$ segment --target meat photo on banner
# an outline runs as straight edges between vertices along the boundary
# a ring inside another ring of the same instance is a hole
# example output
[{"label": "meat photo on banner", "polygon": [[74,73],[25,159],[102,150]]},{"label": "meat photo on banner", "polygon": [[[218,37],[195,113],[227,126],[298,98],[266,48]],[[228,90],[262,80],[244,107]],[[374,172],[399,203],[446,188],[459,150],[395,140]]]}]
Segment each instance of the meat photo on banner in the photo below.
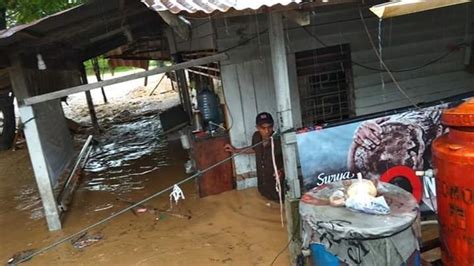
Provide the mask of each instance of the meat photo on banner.
[{"label": "meat photo on banner", "polygon": [[[364,178],[381,180],[387,182],[396,183],[400,180],[402,186],[411,189],[416,199],[420,201],[423,193],[435,193],[434,179],[428,178],[416,177],[415,171],[433,169],[431,158],[431,145],[434,139],[449,130],[441,124],[441,117],[443,109],[455,107],[464,101],[456,100],[426,107],[392,111],[391,115],[372,117],[365,120],[358,118],[355,123],[350,121],[344,124],[311,131],[302,132],[297,134],[297,142],[304,187],[305,192],[315,187],[341,180],[352,179],[360,172]],[[427,191],[430,187],[432,191]]]}]

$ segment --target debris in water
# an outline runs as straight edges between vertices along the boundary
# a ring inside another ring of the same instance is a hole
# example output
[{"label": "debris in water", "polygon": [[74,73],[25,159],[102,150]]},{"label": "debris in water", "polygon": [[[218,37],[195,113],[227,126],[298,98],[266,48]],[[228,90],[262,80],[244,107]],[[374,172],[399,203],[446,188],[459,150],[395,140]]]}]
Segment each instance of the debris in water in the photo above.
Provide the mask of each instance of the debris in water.
[{"label": "debris in water", "polygon": [[[25,262],[31,259],[32,258],[28,258],[32,254],[35,252],[35,249],[30,249],[22,251],[16,253],[8,260],[6,265],[16,265],[20,263],[20,261],[23,262]],[[26,257],[28,259],[24,261],[23,261]]]},{"label": "debris in water", "polygon": [[192,217],[193,216],[189,215],[177,213],[170,211],[161,211],[168,215],[179,218],[187,219],[191,219]]},{"label": "debris in water", "polygon": [[139,213],[144,213],[148,211],[148,209],[144,207],[142,208],[140,208],[136,209],[136,212]]},{"label": "debris in water", "polygon": [[94,211],[96,212],[105,210],[109,209],[113,207],[113,204],[107,203],[108,204],[99,205]]},{"label": "debris in water", "polygon": [[[154,216],[156,221],[164,218],[164,214],[178,218],[191,219],[192,217],[191,213],[188,215],[175,212],[170,209],[166,210],[161,210],[148,205],[141,204],[137,207],[131,209],[132,213],[138,216],[138,213],[143,213],[147,212]],[[125,202],[131,205],[133,205],[137,203],[130,200],[122,198],[117,196],[116,199],[120,201]]]},{"label": "debris in water", "polygon": [[103,239],[103,236],[100,234],[90,235],[86,232],[84,233],[74,240],[71,240],[71,244],[77,249],[81,249],[91,245]]},{"label": "debris in water", "polygon": [[[118,196],[117,195],[116,200],[117,200],[127,203],[131,205],[133,205],[136,203],[132,201],[124,198],[122,198]],[[137,207],[130,209],[132,213],[136,216],[138,216],[138,212]],[[148,208],[143,205],[139,205],[138,208],[147,210]]]}]

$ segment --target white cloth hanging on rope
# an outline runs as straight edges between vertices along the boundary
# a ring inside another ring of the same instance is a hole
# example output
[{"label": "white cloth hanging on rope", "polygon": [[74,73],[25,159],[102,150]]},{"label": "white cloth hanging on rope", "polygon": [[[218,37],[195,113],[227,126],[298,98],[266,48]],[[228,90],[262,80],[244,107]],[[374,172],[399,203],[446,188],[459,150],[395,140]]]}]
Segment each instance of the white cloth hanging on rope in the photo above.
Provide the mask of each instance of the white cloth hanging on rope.
[{"label": "white cloth hanging on rope", "polygon": [[175,184],[173,187],[172,192],[171,191],[169,198],[170,196],[170,207],[172,207],[172,201],[174,200],[176,205],[178,203],[179,199],[185,199],[184,193],[179,186]]},{"label": "white cloth hanging on rope", "polygon": [[282,195],[282,191],[281,187],[280,176],[278,168],[276,164],[274,139],[272,135],[270,138],[271,145],[272,163],[273,161],[274,174],[276,183],[275,184],[275,188],[278,194],[279,198],[280,211],[280,215],[282,227],[284,226],[283,214]]}]

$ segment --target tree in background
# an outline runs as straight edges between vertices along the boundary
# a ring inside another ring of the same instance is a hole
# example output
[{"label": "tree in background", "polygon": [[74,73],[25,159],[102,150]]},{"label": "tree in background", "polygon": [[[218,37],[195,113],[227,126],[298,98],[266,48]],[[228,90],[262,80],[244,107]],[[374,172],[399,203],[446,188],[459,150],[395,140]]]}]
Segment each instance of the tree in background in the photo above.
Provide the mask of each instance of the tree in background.
[{"label": "tree in background", "polygon": [[86,1],[84,0],[0,0],[0,30],[17,25],[31,22],[41,18],[78,5]]},{"label": "tree in background", "polygon": [[6,6],[4,2],[3,2],[1,3],[0,4],[0,30],[2,30],[6,28]]}]

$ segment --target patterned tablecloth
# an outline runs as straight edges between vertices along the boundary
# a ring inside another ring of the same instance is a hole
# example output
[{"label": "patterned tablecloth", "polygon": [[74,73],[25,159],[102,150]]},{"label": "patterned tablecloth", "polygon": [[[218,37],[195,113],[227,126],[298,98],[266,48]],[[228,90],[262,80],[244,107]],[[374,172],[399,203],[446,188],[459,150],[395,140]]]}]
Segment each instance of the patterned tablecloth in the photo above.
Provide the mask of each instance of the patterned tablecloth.
[{"label": "patterned tablecloth", "polygon": [[317,187],[305,193],[301,199],[299,209],[302,222],[302,230],[303,248],[308,248],[311,243],[322,243],[329,252],[337,256],[341,262],[351,265],[401,265],[408,260],[415,250],[419,250],[420,229],[419,222],[419,207],[413,196],[404,190],[391,184],[379,182],[377,186],[378,196],[383,195],[391,210],[389,215],[374,215],[353,211],[343,207],[334,207],[329,205],[329,197],[334,191],[342,188],[346,190],[354,180],[346,180]]}]

